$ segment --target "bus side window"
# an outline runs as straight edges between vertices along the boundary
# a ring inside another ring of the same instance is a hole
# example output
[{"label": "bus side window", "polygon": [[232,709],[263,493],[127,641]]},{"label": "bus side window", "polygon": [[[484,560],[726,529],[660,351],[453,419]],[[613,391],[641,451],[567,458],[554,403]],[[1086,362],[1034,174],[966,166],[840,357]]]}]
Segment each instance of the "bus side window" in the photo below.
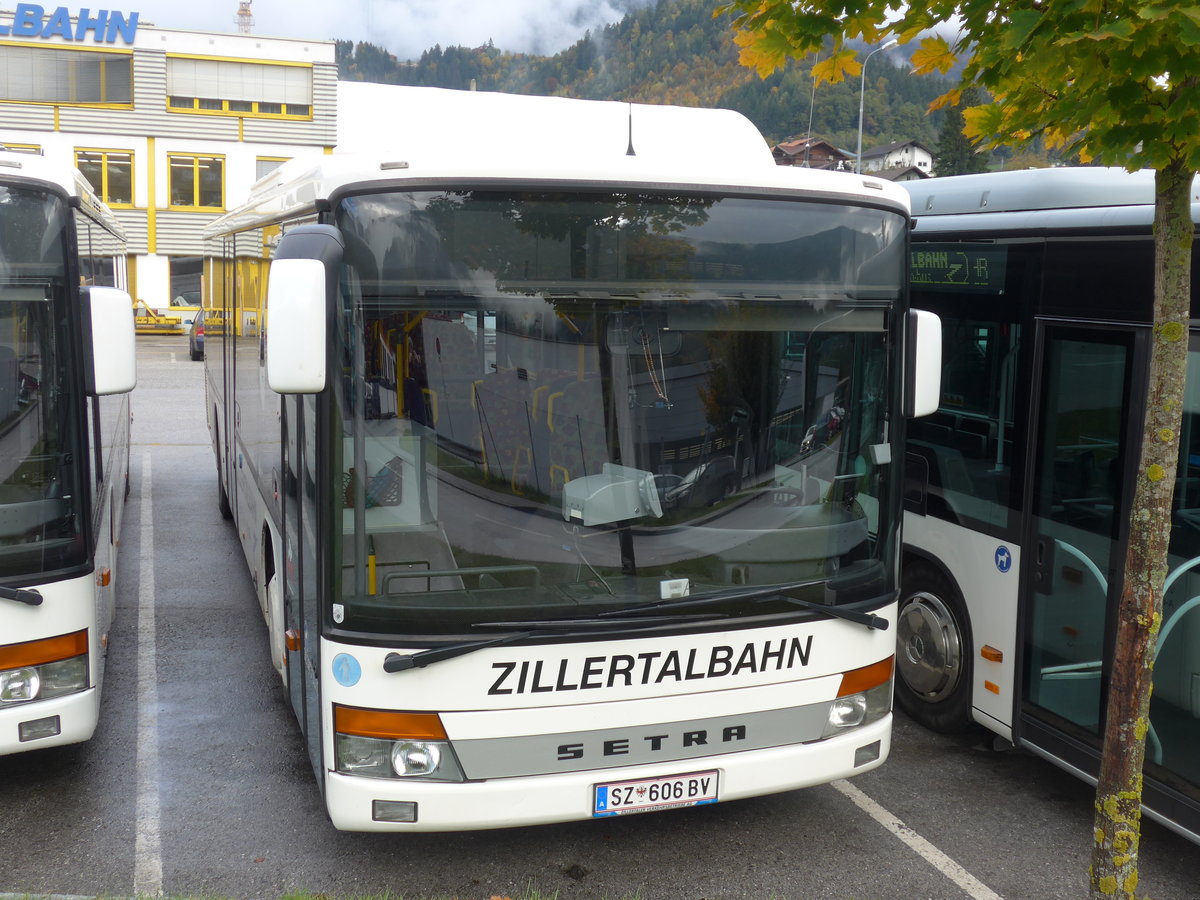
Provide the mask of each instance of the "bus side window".
[{"label": "bus side window", "polygon": [[19,368],[16,355],[12,348],[6,345],[0,345],[0,423],[16,412],[18,400],[20,383]]},{"label": "bus side window", "polygon": [[[937,414],[909,422],[909,483],[906,493],[909,510],[925,509],[926,514],[961,523],[969,521],[1000,527],[1007,525],[1010,497],[1014,415],[1012,402],[1019,334],[1019,325],[958,316],[952,311],[938,309],[944,324],[942,400]],[[915,480],[927,472],[924,493]]]}]

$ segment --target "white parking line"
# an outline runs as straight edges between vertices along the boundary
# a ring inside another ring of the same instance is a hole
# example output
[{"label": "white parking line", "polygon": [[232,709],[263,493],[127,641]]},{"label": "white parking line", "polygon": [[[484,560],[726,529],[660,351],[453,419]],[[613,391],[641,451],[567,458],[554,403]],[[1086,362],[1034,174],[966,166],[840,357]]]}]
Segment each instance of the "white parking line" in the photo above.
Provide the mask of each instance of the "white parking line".
[{"label": "white parking line", "polygon": [[141,517],[140,548],[141,556],[137,635],[138,671],[138,714],[137,721],[135,862],[133,891],[136,896],[156,896],[162,894],[162,869],[160,823],[156,632],[153,551],[152,474],[150,454],[146,451],[142,458],[140,505]]},{"label": "white parking line", "polygon": [[959,886],[973,900],[1003,900],[1000,896],[978,880],[957,863],[857,788],[844,780],[832,782],[832,786],[908,846],[933,867]]}]

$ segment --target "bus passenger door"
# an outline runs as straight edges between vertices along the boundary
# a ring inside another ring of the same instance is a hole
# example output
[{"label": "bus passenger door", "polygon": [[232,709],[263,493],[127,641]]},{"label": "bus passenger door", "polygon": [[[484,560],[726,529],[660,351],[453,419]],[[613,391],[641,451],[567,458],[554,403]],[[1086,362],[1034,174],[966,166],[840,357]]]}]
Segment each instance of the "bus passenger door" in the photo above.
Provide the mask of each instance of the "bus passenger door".
[{"label": "bus passenger door", "polygon": [[315,397],[300,395],[283,396],[283,478],[282,493],[284,560],[284,617],[287,676],[289,699],[305,737],[306,747],[319,782],[323,784],[321,764],[321,735],[317,678],[319,654],[319,634],[317,609],[316,512],[316,482],[313,476],[315,461]]},{"label": "bus passenger door", "polygon": [[1023,725],[1043,721],[1082,738],[1100,733],[1111,643],[1109,623],[1119,590],[1127,537],[1128,500],[1125,494],[1125,472],[1135,448],[1127,402],[1136,347],[1133,332],[1127,329],[1086,329],[1040,323],[1037,346],[1040,370],[1033,414],[1031,531],[1026,540],[1024,631]]}]

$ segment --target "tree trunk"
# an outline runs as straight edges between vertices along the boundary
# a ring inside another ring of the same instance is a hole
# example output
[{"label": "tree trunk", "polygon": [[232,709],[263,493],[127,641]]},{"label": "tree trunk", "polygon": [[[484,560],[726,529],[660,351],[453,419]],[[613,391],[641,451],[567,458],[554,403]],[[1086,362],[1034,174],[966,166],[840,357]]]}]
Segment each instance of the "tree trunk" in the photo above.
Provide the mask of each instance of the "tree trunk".
[{"label": "tree trunk", "polygon": [[1190,209],[1190,190],[1194,173],[1180,162],[1159,170],[1156,179],[1154,299],[1154,327],[1145,410],[1145,425],[1130,516],[1130,537],[1119,606],[1105,722],[1104,743],[1096,796],[1095,839],[1090,877],[1090,898],[1133,898],[1137,889],[1143,767],[1156,643],[1161,622],[1173,499],[1186,378],[1193,227]]}]

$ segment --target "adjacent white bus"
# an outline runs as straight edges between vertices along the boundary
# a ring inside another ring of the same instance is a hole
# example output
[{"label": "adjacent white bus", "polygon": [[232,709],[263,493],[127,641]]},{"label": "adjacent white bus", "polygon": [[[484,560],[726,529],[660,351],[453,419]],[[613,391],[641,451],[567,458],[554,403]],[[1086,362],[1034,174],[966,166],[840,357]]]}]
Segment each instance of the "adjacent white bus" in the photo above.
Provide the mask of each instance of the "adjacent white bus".
[{"label": "adjacent white bus", "polygon": [[[1138,451],[1151,338],[1153,174],[1086,168],[1038,170],[936,179],[907,185],[913,198],[912,304],[936,312],[943,320],[945,345],[941,408],[910,428],[896,702],[933,729],[954,730],[974,721],[1088,780],[1096,777]],[[1193,327],[1163,623],[1159,634],[1147,754],[1144,804],[1147,813],[1194,840],[1200,840],[1200,496],[1200,331]],[[1193,299],[1193,326],[1200,318],[1200,301]]]},{"label": "adjacent white bus", "polygon": [[[888,756],[895,644],[902,404],[928,412],[937,404],[937,319],[905,315],[908,195],[877,179],[777,168],[756,129],[731,112],[409,89],[379,126],[381,154],[328,156],[310,168],[294,163],[256,185],[249,203],[210,226],[205,315],[209,414],[221,510],[234,518],[268,626],[271,656],[286,686],[334,825],[348,830],[451,830],[545,823],[711,803],[818,784],[872,770]],[[902,392],[906,342],[919,340],[929,351],[909,356],[909,392]]]},{"label": "adjacent white bus", "polygon": [[0,150],[0,755],[87,740],[96,729],[108,636],[114,612],[117,550],[128,477],[130,412],[127,394],[135,382],[133,313],[126,287],[124,236],[117,222],[74,169],[51,164],[38,156]]}]

